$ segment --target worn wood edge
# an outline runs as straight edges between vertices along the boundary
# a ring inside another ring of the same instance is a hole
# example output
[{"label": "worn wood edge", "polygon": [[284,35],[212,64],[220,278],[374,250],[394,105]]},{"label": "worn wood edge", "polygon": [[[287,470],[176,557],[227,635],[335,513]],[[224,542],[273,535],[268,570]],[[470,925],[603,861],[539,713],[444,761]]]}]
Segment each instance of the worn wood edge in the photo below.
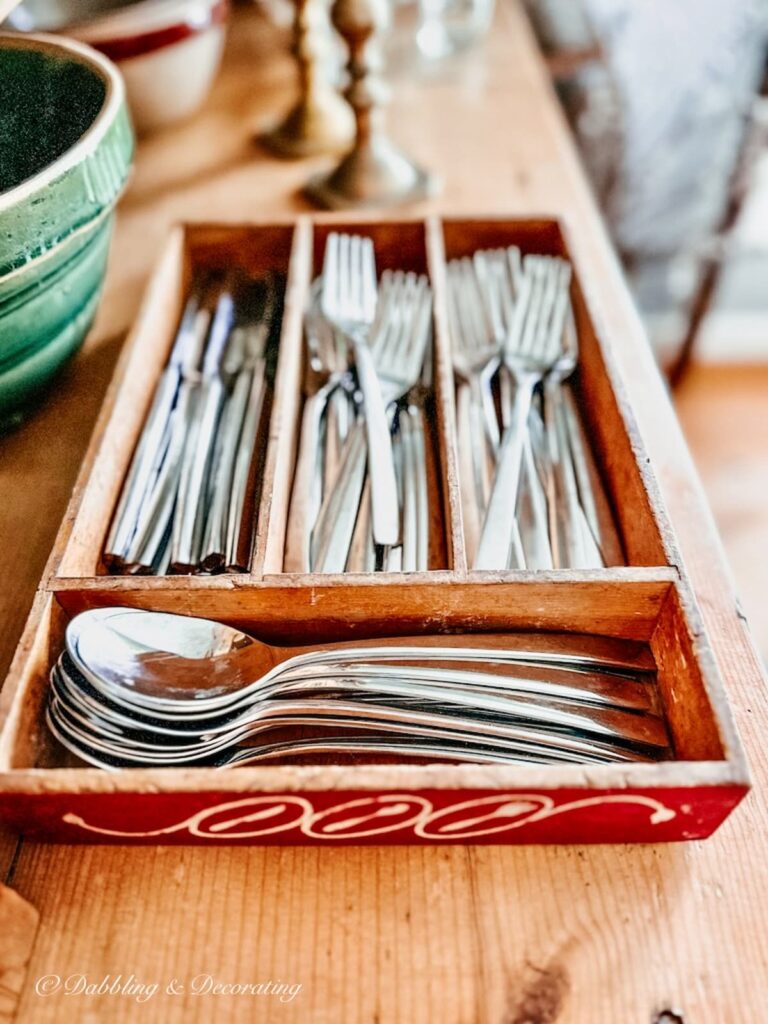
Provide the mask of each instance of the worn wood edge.
[{"label": "worn wood edge", "polygon": [[559,217],[561,230],[583,294],[584,300],[603,359],[605,369],[625,430],[665,554],[668,563],[683,573],[684,569],[681,551],[666,503],[650,458],[625,380],[609,341],[610,336],[597,291],[592,282],[592,273],[587,270],[588,263],[581,257],[576,234],[567,215]]},{"label": "worn wood edge", "polygon": [[443,498],[449,566],[460,576],[466,574],[467,566],[459,482],[453,374],[450,338],[448,328],[446,262],[440,217],[432,216],[425,219],[427,263],[433,298],[434,349],[435,357],[433,373],[438,415],[438,423],[443,471]]},{"label": "worn wood edge", "polygon": [[186,581],[169,580],[164,587],[147,586],[136,580],[115,585],[113,580],[92,579],[83,586],[60,586],[50,592],[68,616],[92,607],[125,606],[218,619],[278,642],[298,629],[308,644],[321,637],[381,636],[462,629],[498,632],[540,630],[593,634],[648,641],[654,632],[664,597],[674,579],[653,577],[636,580],[579,578],[555,582],[537,579],[535,573],[526,580],[482,580],[478,582],[469,579],[409,581],[394,580],[388,585],[373,585],[363,576],[359,587],[350,581],[328,586],[321,581],[283,586],[271,580],[232,585],[230,581],[191,588]]},{"label": "worn wood edge", "polygon": [[465,573],[453,570],[434,570],[418,573],[355,573],[333,574],[269,573],[255,579],[251,574],[221,574],[210,576],[183,575],[160,577],[114,576],[56,577],[47,582],[44,589],[52,592],[78,590],[100,590],[122,592],[177,590],[192,591],[234,591],[239,590],[302,589],[310,586],[317,589],[347,589],[353,586],[389,590],[394,586],[410,588],[439,584],[494,586],[510,584],[550,584],[561,587],[573,584],[657,583],[674,582],[680,578],[678,570],[671,567],[622,566],[603,569],[506,571],[476,571]]},{"label": "worn wood edge", "polygon": [[344,791],[431,790],[451,791],[476,790],[511,790],[608,789],[688,788],[732,786],[747,791],[748,784],[739,765],[724,761],[675,761],[653,764],[591,766],[581,765],[548,766],[464,765],[313,765],[242,767],[227,772],[214,769],[125,769],[110,772],[95,768],[17,769],[0,771],[0,795],[51,796],[61,794],[91,795],[121,793],[147,794],[200,793],[248,793]]},{"label": "worn wood edge", "polygon": [[677,601],[688,630],[695,658],[701,677],[704,693],[709,702],[712,714],[719,733],[726,759],[742,783],[748,787],[752,784],[745,750],[735,722],[728,698],[724,678],[719,666],[692,589],[687,580],[681,580],[673,584],[665,599],[665,603]]},{"label": "worn wood edge", "polygon": [[53,595],[39,590],[34,599],[3,686],[0,690],[0,771],[9,766],[12,762],[16,736],[21,721],[25,703],[27,699],[27,683],[33,653],[42,641],[41,634],[43,625],[54,600]]},{"label": "worn wood edge", "polygon": [[0,1021],[9,1024],[14,1020],[24,985],[39,925],[40,915],[36,908],[11,888],[0,884]]},{"label": "worn wood edge", "polygon": [[303,321],[308,302],[311,282],[312,224],[309,216],[296,219],[286,289],[275,383],[275,394],[268,432],[268,443],[258,520],[259,524],[251,573],[257,579],[267,572],[276,572],[282,566],[292,487],[292,475],[299,430],[299,398],[301,391],[301,371],[303,351]]}]

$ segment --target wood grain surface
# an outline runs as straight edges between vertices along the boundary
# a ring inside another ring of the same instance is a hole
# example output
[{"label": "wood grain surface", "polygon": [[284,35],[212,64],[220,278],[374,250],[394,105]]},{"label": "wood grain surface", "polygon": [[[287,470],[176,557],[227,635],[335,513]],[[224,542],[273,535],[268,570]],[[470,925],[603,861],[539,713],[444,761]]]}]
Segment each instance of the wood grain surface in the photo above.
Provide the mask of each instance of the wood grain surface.
[{"label": "wood grain surface", "polygon": [[[595,1024],[646,1024],[668,1010],[689,1024],[764,1024],[768,1005],[768,877],[765,734],[768,711],[758,660],[751,656],[727,569],[692,465],[524,19],[515,5],[503,3],[487,46],[436,75],[398,77],[389,119],[399,141],[446,179],[437,207],[456,213],[561,214],[568,217],[590,304],[612,340],[668,503],[750,756],[756,788],[718,833],[707,842],[663,847],[387,849],[141,849],[23,845],[12,870],[12,886],[39,909],[42,919],[16,1021],[27,1024],[68,1020],[107,1022],[311,1021],[320,1024]],[[122,338],[137,308],[142,287],[170,223],[178,219],[240,219],[305,209],[295,191],[321,161],[281,164],[258,152],[252,135],[278,116],[290,98],[291,65],[275,53],[283,41],[252,12],[240,12],[231,35],[226,68],[205,110],[195,121],[141,144],[132,186],[121,208],[106,293],[95,332],[44,408],[0,447],[0,623],[0,662],[6,667],[39,579]],[[37,995],[35,981],[50,974],[98,983],[106,976],[161,988],[143,1003],[128,995]],[[190,981],[202,973],[225,983],[302,985],[290,1002],[268,995],[192,995]],[[0,848],[0,866],[10,861],[13,845]],[[174,978],[185,992],[166,993]]]},{"label": "wood grain surface", "polygon": [[38,911],[12,889],[0,884],[0,1024],[9,1024],[15,1017],[20,997],[26,985],[27,966],[33,947],[39,919]]}]

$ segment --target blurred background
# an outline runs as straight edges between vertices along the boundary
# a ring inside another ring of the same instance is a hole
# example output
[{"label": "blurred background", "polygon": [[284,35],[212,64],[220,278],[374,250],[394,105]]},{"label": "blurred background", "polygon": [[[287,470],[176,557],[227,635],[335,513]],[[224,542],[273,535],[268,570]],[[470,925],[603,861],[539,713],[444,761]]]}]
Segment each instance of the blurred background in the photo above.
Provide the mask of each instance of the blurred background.
[{"label": "blurred background", "polygon": [[[768,120],[768,0],[522,0],[662,370],[668,380],[734,570],[737,585],[761,650],[768,657],[768,561],[761,556],[768,545]],[[181,43],[135,59],[137,38],[160,39],[169,27],[151,20],[173,5],[162,0],[24,0],[9,17],[13,28],[62,31],[93,43],[118,62],[127,80],[134,118],[140,131],[162,130],[169,121],[204,115],[212,101],[206,98],[222,57],[227,0],[195,0]],[[482,38],[491,30],[494,0],[393,0],[388,41],[389,73],[395,90],[403,76],[442,74],[468,55],[482,69]],[[256,6],[285,29],[286,48],[297,6],[292,0],[257,0]],[[329,39],[328,58],[337,79],[344,58],[339,39]],[[237,47],[232,23],[228,54]],[[255,0],[240,0],[240,6],[253,9]],[[174,83],[171,89],[158,89],[157,81]],[[216,87],[226,100],[226,81]]]},{"label": "blurred background", "polygon": [[645,0],[526,0],[526,7],[658,359],[673,388],[676,404],[729,556],[743,604],[763,656],[768,658],[768,571],[758,553],[768,541],[768,7],[764,0]]},{"label": "blurred background", "polygon": [[[764,658],[768,658],[768,561],[754,555],[768,548],[768,0],[522,0],[662,371],[667,379],[733,569],[736,587]],[[389,45],[391,69],[402,74],[438,73],[479,45],[490,24],[495,0],[396,0]],[[286,0],[261,0],[272,19],[290,24],[292,5]]]}]

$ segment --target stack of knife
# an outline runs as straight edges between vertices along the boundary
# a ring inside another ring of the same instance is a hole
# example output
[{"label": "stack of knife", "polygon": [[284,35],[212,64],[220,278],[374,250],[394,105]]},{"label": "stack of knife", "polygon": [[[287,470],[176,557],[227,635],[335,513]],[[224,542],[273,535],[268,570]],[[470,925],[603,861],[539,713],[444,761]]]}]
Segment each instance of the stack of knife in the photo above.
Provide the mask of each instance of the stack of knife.
[{"label": "stack of knife", "polygon": [[104,550],[103,561],[111,572],[131,574],[242,572],[248,569],[253,532],[253,509],[275,366],[283,289],[275,279],[228,278],[208,280],[193,289],[185,306],[167,363],[161,375],[123,487]]}]

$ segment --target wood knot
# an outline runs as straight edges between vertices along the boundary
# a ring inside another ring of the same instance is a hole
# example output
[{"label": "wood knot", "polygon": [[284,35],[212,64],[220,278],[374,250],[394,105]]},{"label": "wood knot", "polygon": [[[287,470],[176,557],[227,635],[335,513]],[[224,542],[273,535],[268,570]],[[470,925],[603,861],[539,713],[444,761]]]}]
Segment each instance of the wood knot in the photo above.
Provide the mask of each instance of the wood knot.
[{"label": "wood knot", "polygon": [[501,1024],[553,1024],[559,1016],[570,987],[569,977],[563,966],[555,960],[542,969],[529,964],[526,976],[511,994],[508,1011]]}]

